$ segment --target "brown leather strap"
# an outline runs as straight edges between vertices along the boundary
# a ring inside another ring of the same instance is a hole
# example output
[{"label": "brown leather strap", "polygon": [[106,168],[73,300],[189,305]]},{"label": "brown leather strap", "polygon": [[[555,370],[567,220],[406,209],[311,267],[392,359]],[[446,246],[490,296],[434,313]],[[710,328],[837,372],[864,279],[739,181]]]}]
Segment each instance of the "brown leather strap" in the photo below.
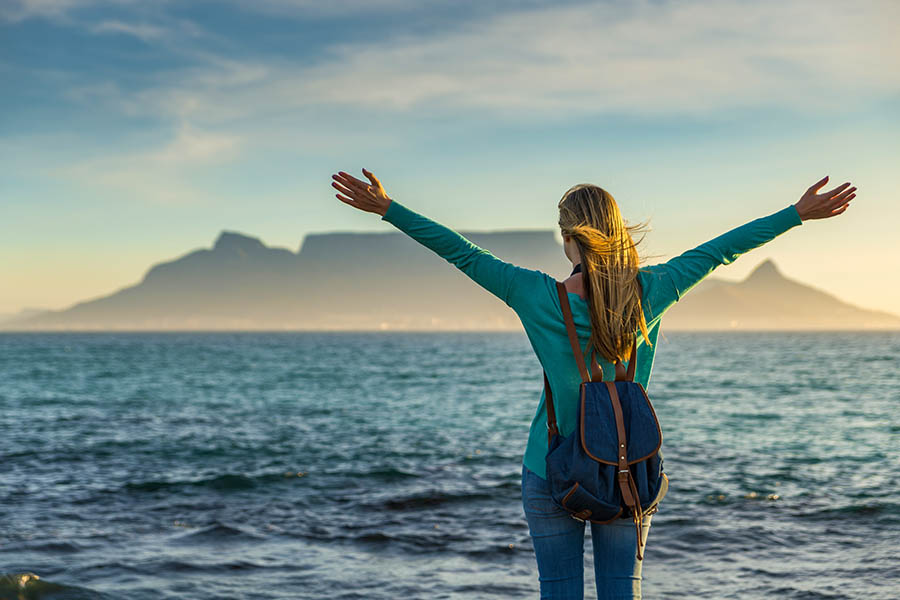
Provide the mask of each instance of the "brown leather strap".
[{"label": "brown leather strap", "polygon": [[573,517],[579,520],[583,521],[587,519],[591,516],[592,512],[590,509],[585,509],[576,513],[572,514]]},{"label": "brown leather strap", "polygon": [[630,356],[628,363],[627,372],[624,373],[625,369],[622,365],[622,363],[618,358],[614,364],[616,368],[616,375],[615,380],[633,381],[635,372],[636,360],[637,334],[635,335],[633,341],[631,349]]},{"label": "brown leather strap", "polygon": [[581,376],[583,382],[587,382],[591,379],[587,369],[582,351],[579,344],[565,285],[561,282],[557,281],[556,283],[562,311],[571,347],[577,363]]},{"label": "brown leather strap", "polygon": [[637,558],[642,561],[642,537],[641,532],[643,515],[641,510],[639,496],[628,465],[627,456],[627,442],[623,414],[616,387],[615,382],[606,382],[607,387],[615,418],[618,439],[617,456],[617,479],[624,503],[629,509],[636,528],[637,536]]},{"label": "brown leather strap", "polygon": [[557,424],[556,420],[555,409],[552,398],[552,394],[546,372],[544,371],[545,402],[545,406],[547,417],[548,439],[548,449],[553,435],[558,434]]},{"label": "brown leather strap", "polygon": [[617,453],[619,470],[627,469],[628,464],[626,451],[627,449],[627,444],[623,413],[618,396],[617,389],[614,383],[607,381],[606,384],[614,413],[619,444]]},{"label": "brown leather strap", "polygon": [[637,358],[636,350],[637,346],[637,335],[635,334],[632,346],[631,355],[629,360],[627,373],[626,380],[630,381],[634,381],[635,370],[636,366]]},{"label": "brown leather strap", "polygon": [[635,500],[636,508],[632,515],[636,530],[636,549],[637,559],[642,561],[643,555],[643,540],[642,531],[643,513],[640,506],[640,500],[638,491],[633,477],[631,477],[629,472],[629,482],[632,493]]},{"label": "brown leather strap", "polygon": [[595,358],[595,348],[591,347],[590,359],[591,381],[594,382],[603,382],[603,377],[602,368],[598,363]]}]

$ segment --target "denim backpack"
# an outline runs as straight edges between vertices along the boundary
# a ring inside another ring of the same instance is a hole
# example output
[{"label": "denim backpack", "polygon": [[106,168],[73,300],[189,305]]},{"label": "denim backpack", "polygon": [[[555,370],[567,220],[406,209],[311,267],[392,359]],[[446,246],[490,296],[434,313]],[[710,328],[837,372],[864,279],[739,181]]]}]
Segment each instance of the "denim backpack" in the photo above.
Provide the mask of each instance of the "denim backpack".
[{"label": "denim backpack", "polygon": [[580,522],[607,523],[619,518],[631,518],[635,524],[637,535],[637,558],[642,560],[642,518],[654,513],[668,488],[668,479],[664,473],[661,451],[662,435],[654,410],[642,384],[634,381],[637,336],[635,336],[625,380],[602,381],[602,372],[591,354],[591,377],[588,372],[578,340],[564,283],[556,282],[568,336],[582,378],[575,431],[565,438],[559,434],[549,382],[544,371],[548,437],[548,452],[546,456],[547,478],[554,503]]}]

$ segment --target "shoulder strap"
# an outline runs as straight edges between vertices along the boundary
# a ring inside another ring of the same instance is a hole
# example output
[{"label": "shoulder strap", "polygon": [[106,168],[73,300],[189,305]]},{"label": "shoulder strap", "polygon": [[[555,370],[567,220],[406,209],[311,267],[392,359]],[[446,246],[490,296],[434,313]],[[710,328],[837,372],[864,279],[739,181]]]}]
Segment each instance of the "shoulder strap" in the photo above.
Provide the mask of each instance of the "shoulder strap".
[{"label": "shoulder strap", "polygon": [[571,347],[577,363],[583,383],[591,380],[585,362],[578,340],[571,309],[568,299],[565,285],[557,280],[556,284],[565,323]]},{"label": "shoulder strap", "polygon": [[[619,377],[621,361],[617,359],[614,365],[616,368],[616,374],[615,381],[633,381],[635,372],[636,362],[636,357],[637,335],[635,335],[632,344],[626,373],[621,377]],[[622,370],[624,370],[623,366]]]},{"label": "shoulder strap", "polygon": [[591,382],[603,382],[603,376],[602,369],[599,364],[595,358],[595,348],[591,347],[589,362],[591,374]]},{"label": "shoulder strap", "polygon": [[545,370],[544,372],[545,405],[547,417],[548,439],[548,449],[550,446],[550,441],[554,435],[558,433],[554,404],[553,405],[552,395],[548,379]]},{"label": "shoulder strap", "polygon": [[635,334],[632,345],[630,356],[628,363],[627,372],[625,380],[628,381],[633,381],[634,379],[636,364],[636,355],[637,339],[637,335]]}]

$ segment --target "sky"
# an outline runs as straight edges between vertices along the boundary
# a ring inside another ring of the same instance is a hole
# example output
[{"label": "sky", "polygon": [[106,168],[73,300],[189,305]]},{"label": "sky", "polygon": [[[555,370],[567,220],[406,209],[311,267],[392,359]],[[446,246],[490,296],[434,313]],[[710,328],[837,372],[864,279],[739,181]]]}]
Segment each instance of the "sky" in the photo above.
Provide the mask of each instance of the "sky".
[{"label": "sky", "polygon": [[833,219],[808,221],[714,274],[740,280],[765,258],[773,258],[783,273],[863,307],[900,313],[900,206],[896,183],[900,154],[900,2],[804,1],[647,2],[332,0],[178,1],[174,0],[2,0],[0,15],[0,314],[27,308],[59,309],[137,283],[151,265],[212,244],[221,230],[239,231],[296,252],[307,232],[394,231],[393,226],[336,199],[330,176],[340,169],[360,177],[363,166],[376,174],[396,201],[457,230],[557,229],[557,202],[575,183],[592,182],[612,193],[629,223],[649,220],[651,230],[641,247],[649,265],[680,253],[734,227],[794,204],[811,184],[828,174],[830,188],[850,180],[859,189],[847,212]]}]

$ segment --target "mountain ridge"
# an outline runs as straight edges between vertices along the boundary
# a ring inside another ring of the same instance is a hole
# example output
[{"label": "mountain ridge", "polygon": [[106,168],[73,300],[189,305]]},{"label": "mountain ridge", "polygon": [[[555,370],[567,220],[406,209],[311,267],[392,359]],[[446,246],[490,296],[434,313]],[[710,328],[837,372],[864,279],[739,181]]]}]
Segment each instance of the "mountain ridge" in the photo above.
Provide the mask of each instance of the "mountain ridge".
[{"label": "mountain ridge", "polygon": [[[663,317],[664,326],[674,321],[677,329],[702,330],[765,329],[792,329],[813,313],[818,315],[817,327],[800,327],[806,329],[900,329],[900,317],[884,311],[864,309],[846,302],[829,292],[784,276],[772,259],[766,259],[754,268],[746,278],[739,281],[715,280],[702,282],[683,300],[677,303]],[[733,313],[727,316],[718,308],[727,305]]]},{"label": "mountain ridge", "polygon": [[[153,264],[138,282],[102,296],[78,302],[62,310],[28,313],[0,322],[0,330],[61,330],[296,329],[300,330],[347,329],[386,330],[522,329],[516,313],[449,263],[400,231],[308,233],[295,252],[285,248],[268,246],[259,238],[232,230],[222,230],[209,248],[194,249],[168,261]],[[771,258],[761,262],[744,280],[735,282],[708,276],[663,316],[663,329],[721,330],[775,328],[900,329],[900,316],[855,307],[827,292],[785,277]],[[571,269],[552,230],[529,229],[494,231],[462,231],[457,233],[506,261],[545,273],[559,280],[567,278]]]}]

